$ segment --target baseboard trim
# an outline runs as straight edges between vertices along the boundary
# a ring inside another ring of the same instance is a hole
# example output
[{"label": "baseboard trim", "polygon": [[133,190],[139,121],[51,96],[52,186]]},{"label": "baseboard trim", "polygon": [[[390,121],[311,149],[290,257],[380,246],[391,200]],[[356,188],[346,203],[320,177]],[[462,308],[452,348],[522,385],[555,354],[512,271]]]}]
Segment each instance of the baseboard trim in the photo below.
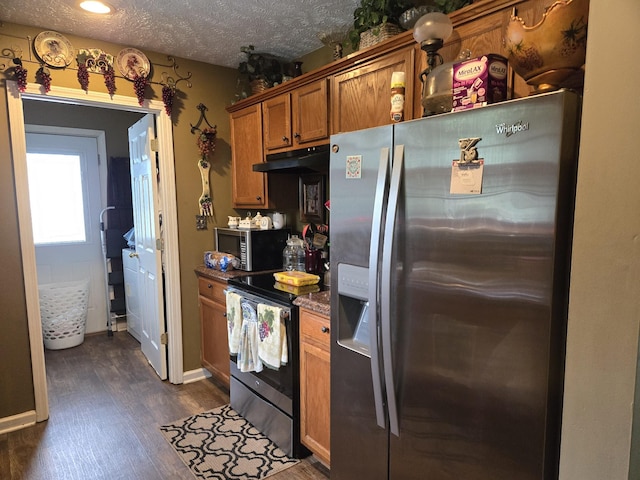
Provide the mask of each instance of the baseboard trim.
[{"label": "baseboard trim", "polygon": [[35,425],[36,421],[36,411],[32,410],[19,414],[8,417],[0,418],[0,434],[4,434],[31,426]]},{"label": "baseboard trim", "polygon": [[200,368],[194,370],[188,371],[183,373],[183,384],[191,383],[211,377],[211,373],[204,368]]}]

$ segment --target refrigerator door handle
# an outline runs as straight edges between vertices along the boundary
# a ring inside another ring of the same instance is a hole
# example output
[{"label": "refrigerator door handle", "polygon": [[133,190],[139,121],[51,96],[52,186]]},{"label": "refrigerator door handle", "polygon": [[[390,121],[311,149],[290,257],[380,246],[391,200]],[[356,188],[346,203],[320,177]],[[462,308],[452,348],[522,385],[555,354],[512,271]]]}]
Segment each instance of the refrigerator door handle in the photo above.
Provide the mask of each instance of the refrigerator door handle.
[{"label": "refrigerator door handle", "polygon": [[395,383],[392,354],[391,302],[392,255],[394,244],[394,236],[400,189],[400,183],[404,158],[404,145],[396,145],[393,158],[393,166],[389,191],[389,195],[384,232],[384,239],[381,272],[381,294],[380,298],[381,322],[381,336],[382,352],[388,414],[390,430],[393,435],[399,436],[399,424],[395,388]]},{"label": "refrigerator door handle", "polygon": [[375,408],[377,425],[386,430],[386,419],[383,396],[379,332],[379,304],[377,300],[379,296],[379,258],[381,258],[382,234],[383,219],[390,173],[390,149],[386,147],[381,149],[373,212],[369,261],[368,295],[370,308],[368,308],[369,322],[370,357]]}]

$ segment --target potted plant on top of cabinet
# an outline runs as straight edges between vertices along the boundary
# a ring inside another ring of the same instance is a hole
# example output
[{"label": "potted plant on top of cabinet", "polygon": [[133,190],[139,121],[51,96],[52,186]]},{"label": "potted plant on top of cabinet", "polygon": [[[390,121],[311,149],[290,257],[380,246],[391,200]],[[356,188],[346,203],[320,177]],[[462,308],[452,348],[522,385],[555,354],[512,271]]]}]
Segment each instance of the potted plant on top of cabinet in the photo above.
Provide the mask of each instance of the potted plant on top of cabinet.
[{"label": "potted plant on top of cabinet", "polygon": [[408,0],[361,0],[361,4],[355,9],[353,26],[348,35],[349,40],[354,50],[365,48],[388,38],[401,32],[403,30],[398,25],[400,16],[412,3]]},{"label": "potted plant on top of cabinet", "polygon": [[260,53],[256,53],[253,45],[241,47],[241,51],[246,55],[247,59],[239,64],[238,69],[241,74],[247,75],[252,89],[252,93],[260,93],[278,83],[282,82],[283,78],[283,62],[271,55]]}]

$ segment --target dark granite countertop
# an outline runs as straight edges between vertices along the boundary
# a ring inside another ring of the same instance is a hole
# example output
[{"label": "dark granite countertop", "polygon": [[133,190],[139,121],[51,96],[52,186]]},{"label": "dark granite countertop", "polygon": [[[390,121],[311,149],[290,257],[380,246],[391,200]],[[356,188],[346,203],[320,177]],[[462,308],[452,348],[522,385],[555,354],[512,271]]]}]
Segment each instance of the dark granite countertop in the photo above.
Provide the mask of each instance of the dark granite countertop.
[{"label": "dark granite countertop", "polygon": [[321,315],[330,316],[330,290],[326,290],[324,291],[298,296],[293,303],[298,306],[312,311]]},{"label": "dark granite countertop", "polygon": [[[298,296],[294,301],[294,305],[310,310],[321,315],[330,316],[330,290],[327,290]],[[257,272],[248,272],[240,270],[233,270],[226,272],[208,268],[202,264],[194,269],[197,274],[213,280],[224,281],[241,276],[254,274]]]},{"label": "dark granite countertop", "polygon": [[249,272],[241,270],[233,270],[226,272],[221,271],[209,268],[203,265],[201,265],[195,268],[196,273],[212,280],[227,281],[232,278],[248,275],[255,273],[256,272]]}]

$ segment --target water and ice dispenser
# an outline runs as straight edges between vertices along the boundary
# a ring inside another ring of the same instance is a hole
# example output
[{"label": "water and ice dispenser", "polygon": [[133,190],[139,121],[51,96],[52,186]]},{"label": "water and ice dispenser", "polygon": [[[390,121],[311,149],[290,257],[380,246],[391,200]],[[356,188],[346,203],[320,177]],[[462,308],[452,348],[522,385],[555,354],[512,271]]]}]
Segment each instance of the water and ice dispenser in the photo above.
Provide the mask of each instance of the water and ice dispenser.
[{"label": "water and ice dispenser", "polygon": [[338,267],[338,295],[337,332],[338,344],[344,347],[366,356],[370,356],[369,311],[369,268],[341,263]]}]

